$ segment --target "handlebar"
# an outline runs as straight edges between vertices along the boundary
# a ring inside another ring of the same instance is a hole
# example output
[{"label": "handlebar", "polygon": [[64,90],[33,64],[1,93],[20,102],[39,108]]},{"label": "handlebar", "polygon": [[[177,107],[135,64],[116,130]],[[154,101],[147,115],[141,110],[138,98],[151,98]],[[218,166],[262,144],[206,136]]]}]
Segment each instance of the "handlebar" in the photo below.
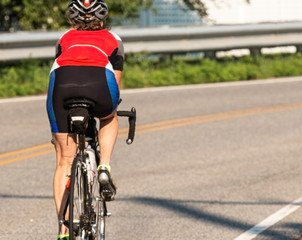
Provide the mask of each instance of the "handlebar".
[{"label": "handlebar", "polygon": [[117,115],[121,117],[128,117],[129,124],[129,128],[128,137],[126,141],[127,144],[129,145],[133,143],[135,134],[136,120],[136,110],[133,106],[131,110],[132,111],[117,111]]}]

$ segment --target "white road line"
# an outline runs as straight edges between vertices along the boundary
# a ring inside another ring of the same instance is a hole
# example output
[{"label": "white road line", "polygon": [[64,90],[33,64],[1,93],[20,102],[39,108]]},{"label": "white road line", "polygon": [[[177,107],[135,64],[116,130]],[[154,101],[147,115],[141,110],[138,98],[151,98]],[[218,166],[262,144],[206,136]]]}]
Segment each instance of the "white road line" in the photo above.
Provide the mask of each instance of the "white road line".
[{"label": "white road line", "polygon": [[0,99],[0,104],[10,103],[27,102],[32,101],[36,101],[45,100],[46,102],[46,95],[41,95],[43,96],[36,96],[20,97],[8,98],[4,99]]},{"label": "white road line", "polygon": [[[272,79],[257,80],[241,81],[228,82],[216,83],[201,84],[187,85],[174,86],[160,87],[145,88],[133,89],[126,89],[121,91],[121,95],[132,94],[144,93],[155,92],[183,90],[198,89],[216,88],[227,87],[233,87],[242,86],[257,85],[274,84],[279,83],[302,82],[302,76],[297,77],[288,77]],[[22,102],[35,101],[46,100],[46,96],[45,95],[41,96],[19,97],[14,98],[0,99],[0,104],[9,103]]]},{"label": "white road line", "polygon": [[250,240],[255,238],[256,237],[264,231],[283,219],[300,208],[302,204],[302,198],[299,198],[290,204],[284,207],[264,220],[260,223],[250,229],[233,240]]}]

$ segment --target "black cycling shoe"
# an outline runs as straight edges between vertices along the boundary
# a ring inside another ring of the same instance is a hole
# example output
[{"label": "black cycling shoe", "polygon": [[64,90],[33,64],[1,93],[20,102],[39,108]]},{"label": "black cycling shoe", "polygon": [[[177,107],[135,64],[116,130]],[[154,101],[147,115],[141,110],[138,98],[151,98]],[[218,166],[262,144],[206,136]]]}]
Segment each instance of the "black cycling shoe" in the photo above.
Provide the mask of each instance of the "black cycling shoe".
[{"label": "black cycling shoe", "polygon": [[106,167],[100,167],[98,170],[98,178],[100,185],[100,195],[103,201],[113,201],[116,194],[116,188],[113,182],[110,174]]}]

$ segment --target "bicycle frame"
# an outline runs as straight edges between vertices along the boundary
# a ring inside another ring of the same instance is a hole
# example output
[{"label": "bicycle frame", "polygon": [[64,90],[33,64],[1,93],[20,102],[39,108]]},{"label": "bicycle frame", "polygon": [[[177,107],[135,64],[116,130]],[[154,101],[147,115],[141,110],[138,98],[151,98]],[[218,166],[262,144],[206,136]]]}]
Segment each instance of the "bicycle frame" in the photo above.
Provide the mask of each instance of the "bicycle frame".
[{"label": "bicycle frame", "polygon": [[[97,234],[99,234],[100,240],[105,240],[105,218],[111,215],[107,210],[106,202],[99,197],[95,198],[96,205],[94,208],[93,203],[92,188],[89,184],[87,172],[86,158],[87,156],[85,151],[86,149],[86,139],[85,134],[77,134],[77,139],[78,145],[76,158],[81,160],[77,163],[81,164],[80,168],[84,176],[83,181],[83,187],[82,187],[84,199],[84,212],[79,221],[79,226],[81,235],[81,239],[97,239]],[[71,239],[75,239],[74,232],[74,224],[69,221],[64,221],[65,225],[70,228],[71,225],[73,229],[70,229],[70,233]],[[97,144],[94,140],[90,140],[89,144],[93,146],[95,151],[97,151]],[[70,203],[68,198],[65,209],[64,216],[66,216]],[[68,215],[69,215],[69,219],[73,219],[72,211],[70,211]],[[99,159],[97,152],[96,153],[96,159]],[[98,227],[101,230],[98,233]],[[77,159],[74,161],[78,161]]]},{"label": "bicycle frame", "polygon": [[[107,210],[106,202],[98,196],[94,198],[93,193],[93,187],[97,187],[97,183],[95,183],[91,186],[88,178],[86,158],[87,158],[86,145],[87,141],[95,153],[96,166],[97,164],[98,166],[100,157],[98,149],[98,141],[96,135],[90,139],[86,139],[85,131],[90,127],[95,134],[97,131],[96,122],[91,114],[87,123],[91,124],[82,132],[77,131],[77,152],[72,165],[72,171],[69,182],[66,187],[68,193],[68,197],[64,209],[64,218],[69,215],[68,220],[64,219],[60,222],[69,228],[70,236],[70,240],[74,240],[74,229],[74,224],[78,224],[79,229],[78,233],[75,233],[78,236],[83,240],[92,240],[96,239],[101,240],[105,240],[105,219],[112,215]],[[80,214],[79,219],[74,221],[73,211],[74,207],[74,193],[69,191],[74,191],[75,179],[79,174],[85,177],[79,179],[82,181],[78,187],[83,199],[83,204],[84,212]],[[128,117],[129,121],[129,128],[128,137],[126,141],[128,145],[133,142],[135,133],[136,111],[134,107],[129,111],[117,111],[118,116]],[[91,100],[80,98],[82,99],[70,99],[65,102],[65,107],[69,109],[80,108],[88,110],[94,104]],[[71,126],[73,123],[71,117]],[[73,222],[69,222],[71,218]],[[69,186],[71,182],[71,186],[69,189]],[[78,174],[75,174],[77,170]],[[95,207],[93,204],[95,201]],[[97,181],[96,178],[93,180]]]}]

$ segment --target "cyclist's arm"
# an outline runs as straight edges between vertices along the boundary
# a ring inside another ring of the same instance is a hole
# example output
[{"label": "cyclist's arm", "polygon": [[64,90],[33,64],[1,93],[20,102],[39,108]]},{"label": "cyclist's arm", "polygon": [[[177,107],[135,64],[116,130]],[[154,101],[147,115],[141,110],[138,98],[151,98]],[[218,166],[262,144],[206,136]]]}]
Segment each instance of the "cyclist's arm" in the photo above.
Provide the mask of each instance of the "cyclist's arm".
[{"label": "cyclist's arm", "polygon": [[118,85],[119,89],[121,88],[121,84],[122,74],[124,63],[125,56],[124,55],[124,49],[123,44],[120,38],[118,38],[118,47],[112,54],[109,59],[113,66],[114,71],[116,80]]},{"label": "cyclist's arm", "polygon": [[122,75],[122,71],[118,70],[113,71],[115,72],[115,76],[119,89],[121,89],[121,83]]}]

